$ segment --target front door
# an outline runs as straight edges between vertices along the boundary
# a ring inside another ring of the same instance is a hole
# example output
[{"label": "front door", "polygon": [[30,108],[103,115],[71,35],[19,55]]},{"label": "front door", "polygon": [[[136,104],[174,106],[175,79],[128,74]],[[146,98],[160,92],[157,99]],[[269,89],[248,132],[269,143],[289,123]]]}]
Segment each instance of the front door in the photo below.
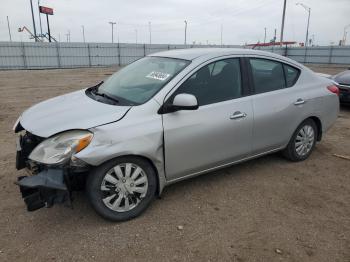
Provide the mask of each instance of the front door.
[{"label": "front door", "polygon": [[220,60],[204,66],[190,77],[170,96],[169,100],[173,99],[176,94],[184,93],[193,94],[197,98],[199,106],[198,110],[188,111],[180,111],[169,113],[163,115],[165,159],[166,176],[168,180],[173,180],[218,166],[227,164],[247,156],[251,153],[252,140],[253,117],[251,97],[248,96],[244,97],[244,86],[242,82],[240,66],[240,60],[237,58],[229,58],[231,59]]}]

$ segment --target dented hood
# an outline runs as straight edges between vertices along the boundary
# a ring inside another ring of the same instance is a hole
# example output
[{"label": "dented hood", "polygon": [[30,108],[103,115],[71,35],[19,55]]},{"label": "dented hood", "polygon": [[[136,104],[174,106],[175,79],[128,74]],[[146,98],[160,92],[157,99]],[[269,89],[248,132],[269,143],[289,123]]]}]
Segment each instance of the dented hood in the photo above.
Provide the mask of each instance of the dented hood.
[{"label": "dented hood", "polygon": [[63,131],[75,129],[86,129],[111,122],[120,120],[127,112],[130,108],[130,106],[119,106],[102,103],[94,100],[86,95],[85,90],[81,90],[75,92],[53,98],[34,105],[25,111],[20,118],[20,122],[23,128],[36,135],[42,137],[47,137]]}]

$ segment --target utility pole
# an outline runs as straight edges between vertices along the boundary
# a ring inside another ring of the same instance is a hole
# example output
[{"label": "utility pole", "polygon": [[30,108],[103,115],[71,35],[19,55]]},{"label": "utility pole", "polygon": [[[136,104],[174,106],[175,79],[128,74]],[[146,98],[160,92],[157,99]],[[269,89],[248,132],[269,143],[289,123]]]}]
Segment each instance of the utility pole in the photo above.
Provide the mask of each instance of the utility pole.
[{"label": "utility pole", "polygon": [[39,15],[40,29],[40,36],[41,38],[43,34],[42,29],[41,13],[40,10],[40,0],[38,0],[38,9],[39,13],[38,11]]},{"label": "utility pole", "polygon": [[138,44],[138,31],[139,30],[135,29],[136,40],[136,44]]},{"label": "utility pole", "polygon": [[118,23],[116,20],[115,24],[115,28],[117,39],[117,43],[119,43],[119,34],[118,27]]},{"label": "utility pole", "polygon": [[110,25],[111,23],[112,29],[112,43],[114,43],[114,30],[113,29],[115,24],[116,26],[116,22],[109,22]]},{"label": "utility pole", "polygon": [[275,29],[274,32],[274,41],[273,41],[275,44],[277,37],[276,38],[277,33],[277,29]]},{"label": "utility pole", "polygon": [[36,29],[34,17],[33,7],[32,0],[30,0],[31,10],[32,16],[32,20],[33,24],[34,34],[35,42],[36,42],[38,41],[36,31]]},{"label": "utility pole", "polygon": [[117,41],[118,45],[120,42],[119,38],[120,32],[119,34],[120,30],[117,29],[119,29],[118,25],[118,21],[116,25]]},{"label": "utility pole", "polygon": [[221,33],[220,37],[221,35],[220,41],[221,39],[220,44],[221,42],[221,48],[223,44],[223,26],[221,23]]},{"label": "utility pole", "polygon": [[9,21],[9,17],[7,15],[7,20],[8,30],[10,42],[12,42],[11,32],[10,27]]},{"label": "utility pole", "polygon": [[308,46],[308,42],[309,26],[311,12],[311,8],[302,3],[296,3],[296,5],[301,5],[308,13],[307,28],[306,35],[305,46]]},{"label": "utility pole", "polygon": [[185,38],[184,43],[186,46],[187,42],[187,21],[186,20],[184,21],[185,25]]},{"label": "utility pole", "polygon": [[151,28],[151,22],[149,22],[149,40],[150,46],[152,41]]},{"label": "utility pole", "polygon": [[67,35],[66,33],[67,41],[68,42],[70,42],[70,31],[69,29]]},{"label": "utility pole", "polygon": [[267,28],[265,26],[264,31],[264,45],[266,42],[266,32]]},{"label": "utility pole", "polygon": [[83,41],[85,44],[85,34],[84,25],[82,25],[82,29]]},{"label": "utility pole", "polygon": [[51,42],[51,36],[49,22],[48,14],[46,14],[47,24],[48,28],[49,42]]},{"label": "utility pole", "polygon": [[350,26],[350,23],[348,26],[347,24],[344,28],[344,32],[342,42],[342,46],[345,46],[346,45],[347,31],[347,30]]},{"label": "utility pole", "polygon": [[283,12],[282,19],[281,31],[280,38],[280,45],[282,46],[283,39],[284,27],[285,20],[286,6],[286,1],[288,0],[284,0]]}]

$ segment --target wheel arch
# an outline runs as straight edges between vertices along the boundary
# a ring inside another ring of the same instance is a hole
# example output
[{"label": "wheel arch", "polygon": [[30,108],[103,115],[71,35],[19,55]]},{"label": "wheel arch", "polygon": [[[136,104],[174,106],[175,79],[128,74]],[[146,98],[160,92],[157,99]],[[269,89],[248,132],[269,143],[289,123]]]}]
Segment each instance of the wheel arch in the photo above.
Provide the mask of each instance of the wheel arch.
[{"label": "wheel arch", "polygon": [[321,141],[322,137],[322,123],[320,119],[317,117],[315,116],[311,116],[306,119],[304,121],[308,119],[310,119],[314,121],[316,125],[317,129],[317,141]]},{"label": "wheel arch", "polygon": [[120,155],[115,157],[111,159],[109,159],[100,164],[101,165],[109,161],[116,159],[127,157],[131,157],[138,158],[144,160],[150,164],[150,165],[153,169],[156,175],[156,186],[157,184],[156,191],[156,196],[158,196],[161,194],[162,190],[164,187],[164,182],[161,181],[163,181],[160,177],[160,172],[154,162],[149,158],[143,155],[133,154],[123,154],[125,155]]}]

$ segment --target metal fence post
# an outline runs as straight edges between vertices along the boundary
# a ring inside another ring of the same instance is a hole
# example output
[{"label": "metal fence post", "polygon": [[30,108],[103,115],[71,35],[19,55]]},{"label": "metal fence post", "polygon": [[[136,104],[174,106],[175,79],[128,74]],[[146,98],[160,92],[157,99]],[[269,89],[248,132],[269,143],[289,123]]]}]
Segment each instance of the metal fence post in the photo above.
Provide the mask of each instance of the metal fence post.
[{"label": "metal fence post", "polygon": [[168,50],[170,50],[170,45],[168,45]]},{"label": "metal fence post", "polygon": [[56,48],[57,58],[57,62],[58,68],[61,68],[61,62],[59,48],[59,42],[56,42]]},{"label": "metal fence post", "polygon": [[120,44],[119,41],[117,46],[118,48],[118,65],[121,66],[121,51]]},{"label": "metal fence post", "polygon": [[285,52],[284,56],[287,57],[288,57],[288,48],[286,44],[285,48]]},{"label": "metal fence post", "polygon": [[27,69],[28,68],[26,55],[25,50],[25,46],[23,42],[21,44],[22,50],[23,64],[24,69]]},{"label": "metal fence post", "polygon": [[87,44],[88,51],[88,55],[89,67],[93,66],[92,65],[91,61],[91,57],[90,44]]},{"label": "metal fence post", "polygon": [[146,55],[146,44],[143,44],[144,58]]},{"label": "metal fence post", "polygon": [[329,55],[328,63],[331,64],[332,62],[333,50],[333,46],[330,46]]}]

